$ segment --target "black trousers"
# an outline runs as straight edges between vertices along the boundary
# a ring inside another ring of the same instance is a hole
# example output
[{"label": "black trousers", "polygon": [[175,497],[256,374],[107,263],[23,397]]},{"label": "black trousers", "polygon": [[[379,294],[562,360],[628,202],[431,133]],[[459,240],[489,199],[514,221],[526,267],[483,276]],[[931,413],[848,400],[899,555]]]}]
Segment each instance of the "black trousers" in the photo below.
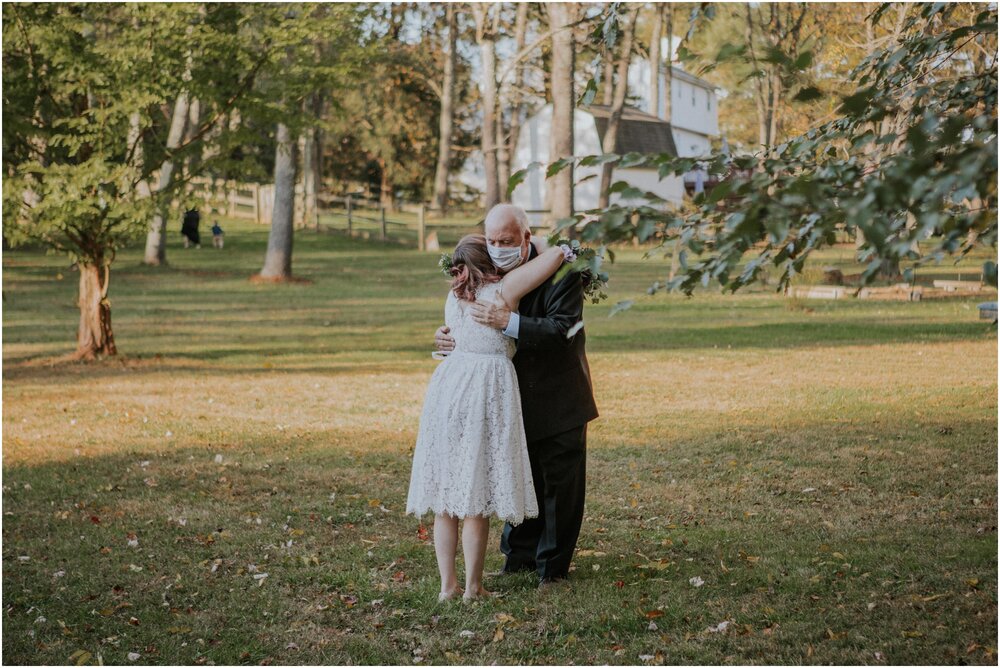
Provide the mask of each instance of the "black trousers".
[{"label": "black trousers", "polygon": [[505,571],[535,570],[541,578],[562,578],[567,576],[571,560],[579,535],[584,512],[586,467],[586,424],[546,438],[528,442],[527,446],[540,517],[528,519],[516,526],[505,524],[501,538],[500,549],[506,556]]}]

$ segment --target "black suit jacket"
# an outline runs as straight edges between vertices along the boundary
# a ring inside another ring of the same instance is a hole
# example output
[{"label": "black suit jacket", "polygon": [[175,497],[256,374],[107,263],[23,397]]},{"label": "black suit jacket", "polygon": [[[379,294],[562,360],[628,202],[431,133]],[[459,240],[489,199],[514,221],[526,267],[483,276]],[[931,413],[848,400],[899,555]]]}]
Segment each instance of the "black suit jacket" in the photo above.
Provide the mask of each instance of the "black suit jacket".
[{"label": "black suit jacket", "polygon": [[[579,272],[570,272],[555,284],[549,279],[521,299],[518,310],[520,319],[516,353],[513,360],[519,383],[526,436],[529,442],[544,438],[580,426],[598,417],[585,350],[585,333],[582,327],[568,339],[566,333],[582,320],[584,298],[582,278]],[[529,259],[536,256],[537,252],[532,244]]]}]

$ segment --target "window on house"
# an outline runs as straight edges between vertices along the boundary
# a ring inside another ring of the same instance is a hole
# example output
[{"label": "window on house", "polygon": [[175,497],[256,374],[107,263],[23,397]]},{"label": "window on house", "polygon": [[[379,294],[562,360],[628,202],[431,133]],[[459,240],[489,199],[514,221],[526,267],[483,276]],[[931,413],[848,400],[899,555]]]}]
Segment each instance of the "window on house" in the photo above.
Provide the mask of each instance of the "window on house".
[{"label": "window on house", "polygon": [[696,106],[696,88],[692,87],[692,106]]},{"label": "window on house", "polygon": [[710,111],[712,107],[711,102],[711,95],[707,95],[707,109]]}]

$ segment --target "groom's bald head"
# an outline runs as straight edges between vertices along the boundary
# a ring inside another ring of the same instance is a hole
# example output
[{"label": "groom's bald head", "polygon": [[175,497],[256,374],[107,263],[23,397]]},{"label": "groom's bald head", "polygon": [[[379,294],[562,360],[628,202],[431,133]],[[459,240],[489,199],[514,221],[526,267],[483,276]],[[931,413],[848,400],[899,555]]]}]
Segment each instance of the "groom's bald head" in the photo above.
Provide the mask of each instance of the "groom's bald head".
[{"label": "groom's bald head", "polygon": [[484,222],[484,234],[489,245],[500,248],[522,247],[522,261],[526,261],[529,256],[530,227],[525,211],[520,207],[510,204],[496,204],[488,213]]},{"label": "groom's bald head", "polygon": [[520,207],[510,204],[496,204],[488,213],[485,220],[485,228],[488,234],[491,229],[498,230],[499,227],[513,226],[518,228],[522,233],[530,231],[530,229],[525,211]]}]

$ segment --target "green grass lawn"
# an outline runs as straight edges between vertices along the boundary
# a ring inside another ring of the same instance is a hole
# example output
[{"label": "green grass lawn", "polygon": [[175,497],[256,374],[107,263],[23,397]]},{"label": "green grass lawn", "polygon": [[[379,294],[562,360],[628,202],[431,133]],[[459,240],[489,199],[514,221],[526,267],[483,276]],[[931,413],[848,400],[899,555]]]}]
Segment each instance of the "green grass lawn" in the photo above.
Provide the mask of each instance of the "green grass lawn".
[{"label": "green grass lawn", "polygon": [[[225,250],[182,248],[176,231],[170,237],[169,268],[144,268],[139,247],[118,255],[110,291],[119,358],[87,364],[66,361],[75,343],[77,275],[62,257],[10,250],[3,257],[3,663],[326,664],[654,663],[769,664],[995,664],[997,623],[997,329],[977,319],[976,299],[904,302],[787,300],[764,286],[736,294],[645,295],[647,285],[664,276],[669,264],[625,248],[612,268],[611,300],[586,309],[588,348],[601,417],[589,429],[587,509],[570,589],[539,597],[529,576],[486,582],[503,596],[474,605],[436,603],[438,581],[433,549],[416,518],[403,515],[411,458],[426,383],[436,364],[429,356],[447,288],[433,254],[306,231],[296,233],[294,271],[310,282],[262,286],[247,279],[262,266],[267,228],[228,220]],[[920,277],[978,277],[983,256],[920,271]],[[826,250],[811,266],[851,265],[851,248]],[[487,570],[499,568],[499,524],[493,523]],[[608,318],[612,303],[634,299],[632,309]]]}]

